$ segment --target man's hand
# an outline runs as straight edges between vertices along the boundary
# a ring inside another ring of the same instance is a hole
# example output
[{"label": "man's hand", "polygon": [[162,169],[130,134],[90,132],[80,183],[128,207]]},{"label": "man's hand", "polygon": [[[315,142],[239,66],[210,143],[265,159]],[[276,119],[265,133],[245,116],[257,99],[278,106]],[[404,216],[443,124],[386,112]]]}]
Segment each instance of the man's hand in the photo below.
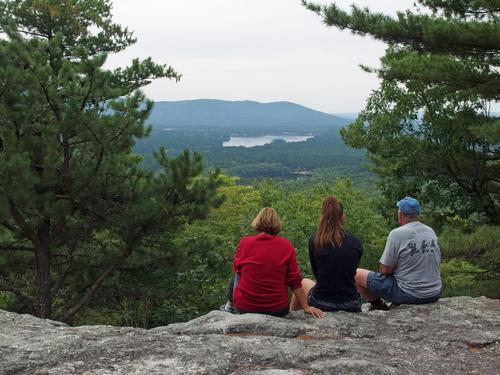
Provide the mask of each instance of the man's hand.
[{"label": "man's hand", "polygon": [[324,318],[326,315],[326,313],[315,307],[309,306],[303,309],[307,313],[312,315],[316,318]]}]

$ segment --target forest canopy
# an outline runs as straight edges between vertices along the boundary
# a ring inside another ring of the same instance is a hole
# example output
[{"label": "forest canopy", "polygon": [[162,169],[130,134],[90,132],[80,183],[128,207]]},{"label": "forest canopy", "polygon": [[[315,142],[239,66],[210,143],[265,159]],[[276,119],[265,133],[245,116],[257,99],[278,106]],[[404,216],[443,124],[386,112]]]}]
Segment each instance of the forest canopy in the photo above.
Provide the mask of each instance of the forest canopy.
[{"label": "forest canopy", "polygon": [[497,1],[455,1],[419,0],[421,8],[414,11],[399,12],[395,18],[353,5],[349,13],[336,5],[320,6],[304,0],[305,6],[321,15],[325,24],[342,29],[347,29],[358,35],[369,35],[389,45],[378,69],[364,67],[367,71],[376,73],[381,80],[380,87],[369,97],[366,107],[355,122],[341,132],[343,137],[350,146],[367,149],[373,164],[373,171],[380,176],[382,190],[389,203],[408,193],[419,197],[428,208],[445,220],[456,215],[484,223],[500,224],[500,119],[490,112],[491,104],[500,100],[500,7]]}]

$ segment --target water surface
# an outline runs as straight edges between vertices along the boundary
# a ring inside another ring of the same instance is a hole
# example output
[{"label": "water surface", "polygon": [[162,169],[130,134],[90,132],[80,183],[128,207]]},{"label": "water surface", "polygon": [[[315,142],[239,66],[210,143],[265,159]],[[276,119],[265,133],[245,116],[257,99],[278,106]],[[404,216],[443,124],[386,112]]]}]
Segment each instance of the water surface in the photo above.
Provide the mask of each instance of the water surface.
[{"label": "water surface", "polygon": [[229,140],[223,142],[223,147],[236,147],[240,146],[248,148],[272,143],[275,140],[282,140],[288,143],[298,142],[302,142],[314,137],[311,135],[275,135],[255,136],[251,136],[231,135]]}]

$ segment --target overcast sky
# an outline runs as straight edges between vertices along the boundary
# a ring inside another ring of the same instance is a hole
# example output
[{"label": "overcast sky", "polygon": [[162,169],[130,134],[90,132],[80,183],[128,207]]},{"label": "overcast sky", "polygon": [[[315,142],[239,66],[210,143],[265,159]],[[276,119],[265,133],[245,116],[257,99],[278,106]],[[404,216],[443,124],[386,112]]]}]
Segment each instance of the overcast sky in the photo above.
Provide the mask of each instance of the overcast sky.
[{"label": "overcast sky", "polygon": [[[144,89],[147,95],[154,100],[177,100],[207,98],[231,100],[254,100],[262,102],[290,101],[329,113],[356,112],[363,108],[367,97],[379,85],[376,77],[361,70],[358,65],[378,66],[380,57],[384,54],[385,45],[368,37],[355,36],[349,32],[327,27],[321,21],[320,17],[304,8],[297,0],[114,0],[113,13],[116,21],[132,30],[138,39],[136,44],[125,51],[109,58],[108,67],[125,66],[135,57],[144,58],[150,56],[157,62],[170,65],[183,76],[179,83],[167,80],[157,80]],[[385,0],[367,1],[339,0],[335,2],[347,9],[352,3],[391,14],[412,7],[413,1],[404,0],[392,1]],[[318,0],[325,5],[330,2]]]}]

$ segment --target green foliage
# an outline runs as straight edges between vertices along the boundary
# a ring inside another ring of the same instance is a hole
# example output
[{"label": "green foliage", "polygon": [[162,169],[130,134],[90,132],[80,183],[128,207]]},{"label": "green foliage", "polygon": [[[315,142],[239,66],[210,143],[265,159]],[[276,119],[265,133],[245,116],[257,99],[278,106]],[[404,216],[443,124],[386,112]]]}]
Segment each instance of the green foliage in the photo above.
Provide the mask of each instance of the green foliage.
[{"label": "green foliage", "polygon": [[[270,178],[275,179],[279,178],[291,180],[300,178],[313,180],[311,184],[329,179],[351,177],[358,182],[369,178],[370,174],[364,166],[367,161],[363,151],[354,149],[346,146],[340,137],[338,127],[329,125],[315,126],[305,123],[302,128],[295,130],[307,134],[311,133],[314,137],[306,141],[293,143],[279,142],[247,148],[243,147],[222,147],[223,142],[229,138],[231,134],[238,134],[242,133],[256,135],[276,134],[277,130],[256,125],[249,127],[241,125],[212,127],[208,133],[206,126],[187,124],[181,127],[178,125],[175,130],[165,131],[156,122],[150,137],[139,139],[133,150],[144,157],[143,166],[155,171],[159,166],[149,153],[161,146],[165,146],[170,156],[178,155],[185,147],[201,153],[208,166],[222,169],[227,174],[239,176],[241,183],[249,183],[256,179]],[[299,172],[311,173],[311,176],[303,177]]]},{"label": "green foliage", "polygon": [[486,271],[475,264],[463,259],[451,259],[441,263],[441,274],[443,286],[443,294],[445,297],[460,296],[466,295],[475,297],[480,296],[486,296],[490,298],[500,298],[500,294],[498,288],[499,278],[485,279],[480,277]]},{"label": "green foliage", "polygon": [[[273,206],[278,212],[283,222],[283,231],[281,235],[291,240],[298,254],[298,260],[304,277],[312,277],[306,248],[308,237],[315,231],[323,198],[329,194],[335,194],[341,199],[346,209],[347,220],[346,228],[362,240],[364,248],[362,267],[376,268],[389,229],[384,218],[375,211],[376,200],[365,193],[354,189],[349,180],[340,180],[331,184],[321,184],[301,190],[290,191],[277,187],[271,181],[263,182],[256,186],[238,185],[236,179],[225,177],[225,185],[219,189],[226,199],[221,206],[211,211],[206,219],[187,224],[168,237],[161,236],[134,253],[127,264],[131,268],[136,266],[145,272],[131,272],[124,270],[107,280],[108,287],[99,291],[91,303],[75,319],[76,324],[95,324],[100,323],[151,327],[190,319],[217,308],[225,302],[227,286],[230,276],[234,251],[242,236],[254,234],[249,225],[263,206]],[[152,256],[158,251],[162,256]]]},{"label": "green foliage", "polygon": [[343,204],[346,216],[345,229],[359,238],[363,242],[364,251],[361,266],[373,269],[378,269],[378,261],[383,250],[388,229],[386,221],[383,216],[378,214],[376,208],[376,200],[365,192],[353,189],[351,180],[337,180],[334,184],[322,183],[306,189],[294,191],[278,190],[269,185],[259,186],[263,202],[262,206],[266,205],[274,207],[280,215],[283,223],[283,230],[282,235],[290,239],[298,252],[298,257],[301,267],[307,276],[312,277],[309,267],[307,244],[308,238],[315,232],[319,219],[322,202],[326,195],[335,195]]},{"label": "green foliage", "polygon": [[226,178],[226,185],[219,190],[225,197],[224,203],[220,207],[213,210],[206,220],[198,221],[187,226],[180,232],[175,240],[176,253],[181,252],[185,254],[184,262],[175,275],[171,274],[171,281],[169,285],[173,287],[169,296],[163,303],[162,313],[158,315],[157,323],[161,323],[191,319],[218,307],[225,302],[227,286],[231,273],[231,266],[235,249],[241,237],[252,233],[250,223],[260,208],[259,203],[260,198],[256,189],[250,186],[236,185],[235,178]]},{"label": "green foliage", "polygon": [[178,321],[185,321],[213,309],[217,309],[225,300],[225,292],[230,275],[232,256],[240,237],[250,233],[248,224],[257,209],[259,200],[254,188],[235,184],[235,178],[224,177],[225,185],[219,189],[225,197],[225,202],[218,208],[213,210],[206,219],[183,224],[176,232],[159,234],[149,240],[130,257],[126,268],[107,281],[107,288],[100,290],[86,308],[75,319],[75,324],[112,324],[148,327],[163,325]]},{"label": "green foliage", "polygon": [[448,259],[461,258],[466,258],[469,262],[473,262],[481,268],[483,272],[476,274],[477,278],[500,278],[500,230],[499,226],[489,226],[483,225],[468,231],[461,229],[448,226],[440,233],[440,241],[443,257]]},{"label": "green foliage", "polygon": [[497,297],[499,254],[498,226],[478,225],[482,223],[498,224],[500,199],[499,168],[499,119],[489,113],[489,105],[500,98],[499,52],[500,38],[498,3],[490,1],[450,1],[420,0],[420,4],[430,8],[431,12],[399,12],[395,18],[371,12],[353,5],[351,13],[341,10],[337,5],[321,6],[304,1],[304,5],[321,15],[327,25],[350,30],[355,34],[370,35],[389,44],[379,70],[363,67],[367,72],[376,72],[381,80],[380,88],[371,95],[364,110],[355,122],[340,131],[342,136],[350,146],[366,149],[373,164],[372,170],[381,178],[381,191],[386,199],[385,207],[392,207],[397,200],[406,195],[416,196],[423,202],[427,219],[437,229],[444,227],[440,239],[444,260],[442,271],[445,295],[482,294]]},{"label": "green foliage", "polygon": [[354,123],[341,132],[348,145],[367,149],[375,173],[381,177],[382,191],[389,203],[410,194],[418,197],[427,206],[443,217],[478,215],[486,222],[499,224],[500,185],[498,179],[500,173],[498,133],[499,119],[489,113],[490,104],[500,99],[500,36],[498,3],[488,1],[420,1],[420,5],[430,8],[430,12],[422,10],[399,12],[395,18],[353,6],[349,14],[334,4],[324,7],[302,1],[307,7],[323,16],[326,24],[343,29],[350,29],[353,33],[372,36],[389,44],[380,69],[364,68],[379,75],[381,86],[370,97],[365,109]]},{"label": "green foliage", "polygon": [[498,226],[490,226],[486,225],[474,226],[469,222],[457,221],[454,226],[446,226],[441,232],[439,238],[443,261],[441,269],[444,293],[446,296],[463,295],[479,296],[484,295],[494,298],[500,298],[498,288],[500,277],[500,231]]},{"label": "green foliage", "polygon": [[221,184],[217,172],[201,177],[203,167],[200,155],[183,152],[174,158],[167,158],[162,150],[156,156],[160,169],[154,174],[140,167],[141,157],[130,152],[135,140],[146,136],[150,130],[143,125],[153,106],[139,89],[155,78],[179,79],[179,75],[169,66],[156,64],[149,59],[143,61],[135,60],[128,67],[109,70],[103,67],[109,54],[119,52],[135,42],[131,32],[112,21],[110,1],[104,0],[64,1],[48,0],[0,1],[0,174],[0,225],[4,231],[0,235],[0,260],[5,266],[0,271],[0,290],[15,295],[15,310],[69,321],[112,278],[123,272],[144,272],[138,268],[128,269],[137,253],[147,254],[143,258],[150,262],[161,255],[162,248],[150,253],[146,244],[159,235],[166,237],[180,226],[206,216],[210,208],[221,203],[215,189]]},{"label": "green foliage", "polygon": [[[307,239],[315,231],[323,198],[327,195],[334,194],[343,202],[346,215],[346,229],[361,239],[364,249],[360,267],[377,270],[380,256],[384,248],[387,235],[392,227],[379,212],[380,196],[375,192],[371,193],[353,188],[351,180],[340,180],[330,183],[319,183],[313,186],[289,190],[272,181],[264,181],[255,186],[239,185],[235,178],[224,177],[224,186],[218,190],[226,198],[219,207],[211,210],[206,219],[185,223],[174,232],[163,232],[150,237],[139,246],[121,268],[106,280],[105,286],[97,291],[92,299],[74,318],[73,324],[106,324],[136,326],[146,328],[188,320],[217,308],[224,302],[235,248],[242,236],[253,234],[249,224],[263,206],[272,206],[278,211],[283,223],[282,236],[290,239],[296,249],[298,261],[304,277],[312,277],[307,252]],[[439,236],[443,256],[442,275],[445,296],[462,295],[485,295],[497,298],[498,275],[494,274],[498,268],[489,257],[479,264],[476,258],[486,249],[498,249],[499,240],[497,227],[483,226],[476,229],[462,222],[462,227],[445,229]],[[110,232],[101,232],[98,238],[103,248],[87,255],[97,264],[102,251],[120,245]],[[0,297],[1,306],[12,306],[13,301],[4,298]]]}]

